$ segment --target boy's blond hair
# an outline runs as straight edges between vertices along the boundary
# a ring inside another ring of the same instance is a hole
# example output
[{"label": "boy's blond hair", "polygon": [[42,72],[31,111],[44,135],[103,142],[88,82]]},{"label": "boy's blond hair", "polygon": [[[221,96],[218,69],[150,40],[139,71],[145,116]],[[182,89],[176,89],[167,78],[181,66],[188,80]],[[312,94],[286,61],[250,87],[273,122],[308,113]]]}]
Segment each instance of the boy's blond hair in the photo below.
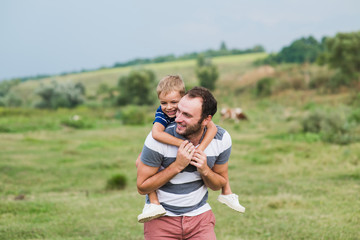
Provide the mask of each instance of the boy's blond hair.
[{"label": "boy's blond hair", "polygon": [[173,91],[178,91],[181,96],[184,96],[185,92],[185,85],[182,79],[179,75],[168,75],[161,79],[157,86],[157,94],[158,96],[163,93],[163,94],[167,95],[169,93]]}]

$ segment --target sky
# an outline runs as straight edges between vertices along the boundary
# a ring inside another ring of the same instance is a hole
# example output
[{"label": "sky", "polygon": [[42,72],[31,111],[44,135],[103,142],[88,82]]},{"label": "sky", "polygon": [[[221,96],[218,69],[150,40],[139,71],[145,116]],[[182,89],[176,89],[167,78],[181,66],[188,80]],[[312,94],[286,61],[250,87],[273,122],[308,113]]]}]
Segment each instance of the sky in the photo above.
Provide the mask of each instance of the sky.
[{"label": "sky", "polygon": [[111,66],[118,62],[124,62],[138,58],[150,58],[162,55],[173,54],[177,56],[188,53],[220,48],[221,42],[225,42],[228,49],[247,49],[259,44],[263,46],[267,52],[278,52],[293,41],[302,37],[312,36],[319,40],[324,36],[334,37],[338,32],[347,32],[360,31],[360,0],[354,0],[225,0],[221,1],[209,0],[185,0],[181,1],[159,0],[150,1],[146,0],[118,1],[114,0],[0,0],[0,80],[44,74],[50,75]]}]

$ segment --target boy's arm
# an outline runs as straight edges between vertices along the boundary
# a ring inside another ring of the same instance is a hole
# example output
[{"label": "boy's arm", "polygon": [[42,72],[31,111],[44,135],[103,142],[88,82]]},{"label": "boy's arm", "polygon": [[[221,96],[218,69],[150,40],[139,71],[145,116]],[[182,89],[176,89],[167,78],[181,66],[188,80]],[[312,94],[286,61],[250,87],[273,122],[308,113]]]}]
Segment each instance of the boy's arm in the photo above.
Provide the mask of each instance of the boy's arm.
[{"label": "boy's arm", "polygon": [[152,135],[154,139],[160,142],[167,144],[173,145],[179,147],[182,143],[184,140],[177,138],[165,132],[165,128],[161,123],[157,122],[156,121],[153,125],[152,130]]},{"label": "boy's arm", "polygon": [[210,143],[213,139],[217,133],[217,128],[213,121],[210,121],[207,125],[207,130],[205,134],[204,138],[201,143],[198,147],[201,151],[204,151],[206,148]]}]

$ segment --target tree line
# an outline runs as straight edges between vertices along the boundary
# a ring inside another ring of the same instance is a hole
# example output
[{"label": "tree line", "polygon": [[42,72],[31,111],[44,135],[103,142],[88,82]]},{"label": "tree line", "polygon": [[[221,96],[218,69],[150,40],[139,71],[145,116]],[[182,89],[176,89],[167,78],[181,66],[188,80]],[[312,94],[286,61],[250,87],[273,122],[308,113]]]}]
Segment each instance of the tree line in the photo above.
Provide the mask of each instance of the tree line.
[{"label": "tree line", "polygon": [[[175,56],[174,54],[163,55],[157,56],[153,58],[138,58],[123,62],[118,62],[109,67],[102,67],[95,69],[83,69],[79,71],[62,72],[58,75],[63,76],[78,73],[94,71],[102,69],[108,69],[122,67],[144,65],[144,64],[159,63],[177,61],[185,60],[196,59],[200,56],[203,56],[207,58],[222,56],[235,55],[251,53],[265,52],[265,48],[260,45],[255,45],[254,47],[242,50],[243,49],[227,49],[225,42],[222,42],[219,49],[210,49],[203,51],[184,54],[179,56]],[[41,74],[33,76],[28,76],[17,78],[15,79],[22,82],[30,80],[38,80],[51,77],[53,75],[45,74]]]},{"label": "tree line", "polygon": [[275,54],[271,54],[265,58],[255,61],[255,65],[262,65],[266,64],[273,65],[284,63],[313,63],[315,62],[320,65],[326,65],[331,69],[335,69],[335,74],[328,82],[329,87],[334,88],[353,85],[360,81],[360,31],[355,32],[343,33],[338,33],[333,37],[324,37],[318,42],[314,37],[310,36],[306,38],[304,37],[294,41],[288,46],[282,48],[280,52]]},{"label": "tree line", "polygon": [[[271,54],[267,57],[255,62],[255,64],[270,64],[272,65],[286,63],[312,63],[316,62],[321,65],[326,65],[335,70],[335,74],[330,79],[326,80],[325,85],[333,89],[343,86],[356,86],[360,81],[360,31],[356,32],[340,33],[333,37],[325,37],[319,42],[312,36],[296,40],[276,54]],[[97,93],[98,96],[106,106],[126,105],[152,105],[157,97],[153,95],[155,87],[156,77],[154,73],[149,70],[143,69],[141,70],[134,70],[127,76],[122,76],[118,81],[117,86],[110,87],[104,84],[100,84]],[[41,100],[32,105],[39,108],[50,108],[55,109],[59,107],[73,108],[85,101],[85,86],[80,83],[67,83],[53,82],[49,85],[42,85],[35,91]],[[191,57],[196,55],[197,63],[194,70],[200,85],[214,91],[216,81],[219,77],[219,73],[216,66],[211,61],[211,56],[216,56],[231,55],[236,50],[228,50],[224,41],[218,51],[206,51],[202,54],[194,53]],[[11,107],[22,106],[22,98],[10,90],[22,81],[19,79],[14,79],[0,82],[0,106]],[[265,92],[261,89],[268,89],[272,82],[268,80],[263,82],[258,81],[264,85],[259,86],[259,92]],[[257,52],[265,51],[261,46],[256,46],[250,51]],[[165,61],[166,57],[157,59],[156,61]],[[313,85],[321,84],[318,80]],[[182,57],[190,57],[186,55]]]},{"label": "tree line", "polygon": [[237,49],[227,49],[225,42],[222,42],[220,48],[217,50],[210,49],[205,51],[199,52],[194,52],[181,55],[177,57],[173,54],[158,56],[154,58],[140,58],[124,62],[115,63],[112,68],[121,67],[139,65],[154,63],[159,63],[184,60],[197,59],[200,55],[206,58],[210,58],[220,56],[237,55],[242,54],[262,52],[266,52],[265,51],[264,47],[260,45],[255,45],[254,47],[243,50]]}]

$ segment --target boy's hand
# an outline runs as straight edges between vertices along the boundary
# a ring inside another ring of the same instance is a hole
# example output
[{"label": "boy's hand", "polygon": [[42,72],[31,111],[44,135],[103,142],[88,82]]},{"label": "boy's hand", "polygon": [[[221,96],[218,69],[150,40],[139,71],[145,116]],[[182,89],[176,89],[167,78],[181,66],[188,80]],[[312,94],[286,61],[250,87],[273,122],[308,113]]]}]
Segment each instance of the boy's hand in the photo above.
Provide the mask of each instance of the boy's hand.
[{"label": "boy's hand", "polygon": [[193,157],[195,150],[195,148],[193,144],[187,140],[185,140],[180,146],[177,153],[176,163],[177,163],[180,169],[181,170],[182,170],[187,167]]},{"label": "boy's hand", "polygon": [[198,149],[196,149],[192,159],[191,160],[190,164],[196,167],[197,167],[198,172],[202,175],[206,176],[208,173],[210,169],[207,164],[207,158],[206,154],[202,151]]}]

